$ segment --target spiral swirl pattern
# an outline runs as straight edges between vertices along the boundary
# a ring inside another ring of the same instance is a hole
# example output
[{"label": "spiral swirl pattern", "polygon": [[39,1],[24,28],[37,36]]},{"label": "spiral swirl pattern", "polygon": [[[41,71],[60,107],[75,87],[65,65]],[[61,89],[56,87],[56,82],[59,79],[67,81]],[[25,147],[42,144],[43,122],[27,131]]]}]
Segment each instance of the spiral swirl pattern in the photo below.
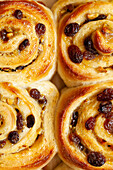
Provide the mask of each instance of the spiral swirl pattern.
[{"label": "spiral swirl pattern", "polygon": [[32,87],[25,89],[13,86],[11,83],[7,83],[3,82],[4,83],[0,83],[0,169],[6,168],[17,169],[21,167],[22,169],[31,168],[40,168],[49,162],[56,152],[56,146],[54,140],[54,128],[53,124],[54,118],[54,111],[58,97],[58,92],[52,83],[48,82],[43,82],[36,84]]},{"label": "spiral swirl pattern", "polygon": [[59,49],[58,54],[58,71],[60,75],[64,81],[66,85],[70,87],[82,84],[88,84],[112,79],[113,73],[113,62],[112,58],[113,50],[112,46],[113,38],[112,26],[113,8],[113,3],[109,1],[81,1],[77,2],[73,0],[68,2],[68,0],[64,2],[59,0],[53,7],[53,11],[55,16],[55,18],[58,23],[58,45]]},{"label": "spiral swirl pattern", "polygon": [[109,82],[105,83],[101,83],[95,85],[83,86],[75,88],[71,88],[63,91],[60,100],[58,104],[56,116],[56,137],[60,156],[63,161],[72,168],[76,169],[76,165],[77,166],[84,169],[103,169],[112,170],[113,168],[113,114],[112,110],[113,94],[113,82]]},{"label": "spiral swirl pattern", "polygon": [[[20,85],[24,85],[32,83],[38,80],[49,80],[53,74],[55,70],[56,60],[56,36],[55,25],[53,20],[53,16],[50,10],[41,4],[34,1],[5,1],[0,3],[0,40],[0,76],[2,79],[2,81],[6,81],[15,82]],[[20,81],[21,78],[21,83]]]}]

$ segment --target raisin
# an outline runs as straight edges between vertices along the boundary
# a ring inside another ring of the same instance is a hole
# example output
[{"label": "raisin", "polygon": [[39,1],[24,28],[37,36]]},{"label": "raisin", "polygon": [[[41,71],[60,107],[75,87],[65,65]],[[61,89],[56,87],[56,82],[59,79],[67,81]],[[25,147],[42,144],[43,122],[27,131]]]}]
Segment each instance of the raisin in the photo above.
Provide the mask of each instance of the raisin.
[{"label": "raisin", "polygon": [[19,112],[19,111],[16,107],[15,109],[18,114]]},{"label": "raisin", "polygon": [[35,123],[35,119],[33,115],[29,115],[27,118],[27,127],[29,128],[33,127],[34,123]]},{"label": "raisin", "polygon": [[69,136],[70,141],[74,142],[76,145],[80,144],[81,142],[80,138],[74,133],[71,133]]},{"label": "raisin", "polygon": [[19,46],[19,50],[21,51],[25,49],[26,47],[30,45],[29,42],[28,38],[27,40],[26,38]]},{"label": "raisin", "polygon": [[12,71],[12,69],[8,67],[6,67],[2,69],[2,71],[7,72]]},{"label": "raisin", "polygon": [[100,14],[99,16],[94,19],[95,20],[101,20],[106,19],[107,16],[103,14]]},{"label": "raisin", "polygon": [[36,140],[38,140],[40,135],[38,134],[36,138]]},{"label": "raisin", "polygon": [[2,148],[6,145],[6,141],[5,140],[1,140],[3,141],[0,141],[0,148]]},{"label": "raisin", "polygon": [[84,149],[84,145],[80,143],[79,142],[78,147],[80,150],[81,151],[85,150]]},{"label": "raisin", "polygon": [[103,14],[100,14],[99,16],[93,19],[87,19],[84,24],[90,22],[90,21],[94,21],[106,19],[107,16]]},{"label": "raisin", "polygon": [[89,51],[85,51],[83,54],[83,57],[87,60],[91,60],[95,58],[95,55]]},{"label": "raisin", "polygon": [[89,163],[90,164],[94,166],[99,167],[103,165],[106,161],[106,158],[99,152],[93,152],[93,151],[89,153],[87,159]]},{"label": "raisin", "polygon": [[69,57],[70,58],[72,62],[77,63],[81,63],[83,59],[83,55],[79,48],[75,45],[72,45],[68,47],[68,51]]},{"label": "raisin", "polygon": [[85,153],[88,154],[90,153],[90,150],[87,148],[85,148]]},{"label": "raisin", "polygon": [[15,18],[20,19],[24,18],[23,17],[23,14],[21,10],[15,10],[14,14]]},{"label": "raisin", "polygon": [[71,4],[70,4],[68,5],[67,6],[67,12],[72,12],[74,8],[75,7]]},{"label": "raisin", "polygon": [[11,143],[16,144],[19,140],[19,135],[17,131],[11,131],[8,136],[8,139]]},{"label": "raisin", "polygon": [[39,105],[40,104],[46,105],[47,104],[47,100],[45,96],[44,95],[42,99],[41,97],[38,101]]},{"label": "raisin", "polygon": [[93,42],[90,36],[88,37],[84,40],[84,44],[87,51],[89,51],[93,54],[98,54],[98,53],[94,47],[93,44]]},{"label": "raisin", "polygon": [[112,103],[109,101],[104,101],[100,103],[98,111],[102,113],[106,113],[104,114],[109,113],[110,113],[112,109]]},{"label": "raisin", "polygon": [[7,32],[4,28],[0,33],[1,39],[4,41],[8,41],[9,39],[7,36]]},{"label": "raisin", "polygon": [[102,139],[101,138],[100,143],[102,143],[102,144],[106,142],[106,140]]},{"label": "raisin", "polygon": [[85,126],[87,130],[91,130],[92,129],[93,131],[94,128],[96,119],[93,117],[91,117],[86,121]]},{"label": "raisin", "polygon": [[22,116],[20,112],[18,112],[17,115],[17,120],[16,122],[17,126],[18,131],[19,130],[23,129],[23,120]]},{"label": "raisin", "polygon": [[38,23],[35,27],[36,32],[39,36],[44,34],[46,30],[46,29],[45,25],[41,23]]},{"label": "raisin", "polygon": [[113,112],[108,112],[110,113],[105,114],[105,118],[109,118],[107,119],[112,118],[113,118]]},{"label": "raisin", "polygon": [[78,112],[74,111],[72,116],[72,120],[71,123],[72,127],[75,127],[77,123],[78,117]]},{"label": "raisin", "polygon": [[24,69],[24,66],[19,66],[15,69],[17,70],[21,70]]},{"label": "raisin", "polygon": [[4,120],[2,115],[0,115],[0,128],[3,124]]},{"label": "raisin", "polygon": [[40,92],[36,89],[31,89],[30,92],[30,96],[33,98],[38,100],[40,97]]},{"label": "raisin", "polygon": [[112,88],[108,88],[106,89],[101,93],[97,95],[97,100],[100,101],[108,101],[113,99],[113,89]]},{"label": "raisin", "polygon": [[75,35],[79,30],[79,24],[77,23],[72,23],[70,24],[69,24],[65,27],[64,32],[66,36],[70,36],[71,37]]},{"label": "raisin", "polygon": [[113,118],[109,119],[106,119],[104,123],[104,128],[110,132],[108,133],[113,133]]}]

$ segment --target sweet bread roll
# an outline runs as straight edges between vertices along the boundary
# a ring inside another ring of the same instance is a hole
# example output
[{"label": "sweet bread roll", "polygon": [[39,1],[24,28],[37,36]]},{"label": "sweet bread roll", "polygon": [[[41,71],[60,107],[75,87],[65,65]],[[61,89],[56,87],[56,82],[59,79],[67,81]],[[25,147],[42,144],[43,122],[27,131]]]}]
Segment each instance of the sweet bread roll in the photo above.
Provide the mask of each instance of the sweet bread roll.
[{"label": "sweet bread roll", "polygon": [[113,81],[93,85],[81,86],[74,88],[66,89],[62,91],[62,94],[57,107],[56,118],[55,130],[56,136],[56,140],[57,142],[59,155],[64,162],[70,167],[75,169],[77,167],[89,170],[113,170],[113,108]]},{"label": "sweet bread roll", "polygon": [[103,1],[88,1],[78,0],[80,1],[72,0],[68,0],[64,1],[60,0],[53,6],[53,10],[56,22],[58,23],[58,71],[60,75],[64,81],[66,85],[70,87],[79,85],[84,84],[82,85],[98,82],[104,81],[112,79],[113,75],[113,28],[113,2]]},{"label": "sweet bread roll", "polygon": [[0,83],[0,170],[7,169],[16,170],[21,168],[22,170],[40,168],[46,165],[53,157],[56,153],[57,150],[54,138],[54,115],[57,99],[58,101],[58,92],[55,86],[51,83],[46,81],[45,82],[41,81],[43,82],[38,83],[33,86],[26,89],[20,88],[13,85],[11,83],[3,82]]},{"label": "sweet bread roll", "polygon": [[0,73],[1,81],[7,81],[20,84],[18,85],[24,86],[28,85],[36,81],[45,80],[49,80],[55,72],[56,66],[56,34],[55,25],[52,12],[46,7],[40,3],[33,1],[29,1],[0,1],[0,58]]}]

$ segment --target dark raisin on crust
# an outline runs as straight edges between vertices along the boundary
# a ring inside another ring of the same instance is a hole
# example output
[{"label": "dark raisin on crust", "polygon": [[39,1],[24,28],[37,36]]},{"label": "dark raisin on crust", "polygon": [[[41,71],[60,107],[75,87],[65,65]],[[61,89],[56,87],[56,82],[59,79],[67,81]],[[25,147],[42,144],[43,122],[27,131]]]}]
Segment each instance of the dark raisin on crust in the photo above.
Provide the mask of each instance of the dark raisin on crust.
[{"label": "dark raisin on crust", "polygon": [[113,89],[111,88],[106,88],[105,90],[97,95],[97,100],[100,101],[108,101],[113,99]]},{"label": "dark raisin on crust", "polygon": [[90,165],[91,164],[93,166],[99,167],[105,164],[106,160],[106,158],[99,152],[93,152],[93,151],[89,153],[87,159]]},{"label": "dark raisin on crust", "polygon": [[85,147],[84,146],[81,142],[81,139],[74,133],[70,133],[69,136],[69,140],[75,144],[79,149],[81,151],[83,151]]},{"label": "dark raisin on crust", "polygon": [[106,19],[107,16],[103,14],[100,14],[99,16],[93,19],[87,19],[84,23],[84,24],[90,22],[90,21],[94,21]]},{"label": "dark raisin on crust", "polygon": [[18,19],[22,19],[23,18],[23,14],[21,10],[15,10],[14,15],[14,17]]},{"label": "dark raisin on crust", "polygon": [[3,124],[3,122],[4,120],[2,115],[0,115],[0,128]]},{"label": "dark raisin on crust", "polygon": [[40,96],[41,96],[39,91],[38,90],[34,88],[35,89],[31,89],[30,92],[30,96],[35,99],[39,100]]},{"label": "dark raisin on crust", "polygon": [[110,113],[112,110],[112,102],[110,101],[104,101],[100,103],[98,111],[105,114]]},{"label": "dark raisin on crust", "polygon": [[107,19],[106,18],[107,16],[103,14],[100,14],[99,16],[94,19],[94,21],[99,20]]},{"label": "dark raisin on crust", "polygon": [[65,35],[68,36],[72,37],[73,36],[79,31],[79,24],[77,23],[72,23],[70,24],[69,24],[65,27],[64,32]]},{"label": "dark raisin on crust", "polygon": [[40,36],[44,34],[45,34],[46,30],[46,28],[44,24],[40,23],[38,23],[35,27],[36,33]]},{"label": "dark raisin on crust", "polygon": [[71,123],[72,127],[76,127],[77,122],[78,118],[78,112],[76,111],[74,111],[72,115],[72,118]]},{"label": "dark raisin on crust", "polygon": [[2,148],[6,145],[6,141],[5,140],[1,140],[3,141],[0,141],[0,148]]},{"label": "dark raisin on crust", "polygon": [[35,123],[35,119],[33,115],[29,115],[27,118],[27,127],[29,128],[33,127],[34,123]]},{"label": "dark raisin on crust", "polygon": [[46,105],[47,104],[47,100],[45,96],[41,97],[40,97],[38,101],[39,105],[40,104]]},{"label": "dark raisin on crust", "polygon": [[86,154],[89,154],[90,152],[91,151],[87,148],[84,149],[86,150],[84,150]]},{"label": "dark raisin on crust", "polygon": [[74,6],[71,4],[70,4],[66,6],[67,10],[67,12],[72,12],[74,10]]},{"label": "dark raisin on crust", "polygon": [[17,112],[17,122],[16,120],[17,127],[18,131],[19,130],[23,129],[23,118],[21,113],[19,112]]},{"label": "dark raisin on crust", "polygon": [[85,123],[85,127],[87,130],[91,130],[92,129],[93,131],[94,128],[96,119],[94,117],[90,117]]},{"label": "dark raisin on crust", "polygon": [[9,39],[7,36],[7,32],[4,28],[1,32],[0,30],[0,35],[2,40],[4,41],[8,41]]},{"label": "dark raisin on crust", "polygon": [[24,69],[24,66],[20,66],[16,67],[16,70],[20,70]]},{"label": "dark raisin on crust", "polygon": [[79,48],[75,45],[71,45],[68,47],[68,51],[69,57],[70,58],[72,62],[77,63],[81,63],[83,59],[83,55]]},{"label": "dark raisin on crust", "polygon": [[96,56],[92,53],[89,51],[84,51],[83,55],[83,59],[84,58],[87,60],[91,60],[95,58]]},{"label": "dark raisin on crust", "polygon": [[110,113],[105,114],[105,118],[109,118],[107,119],[112,118],[113,118],[113,112],[108,112]]},{"label": "dark raisin on crust", "polygon": [[8,136],[8,140],[13,144],[16,144],[19,140],[19,135],[17,131],[11,131]]},{"label": "dark raisin on crust", "polygon": [[79,137],[74,133],[70,133],[69,135],[69,139],[70,141],[75,143],[77,145],[81,143],[81,141]]},{"label": "dark raisin on crust", "polygon": [[90,36],[89,36],[87,37],[86,37],[84,41],[84,45],[87,51],[89,51],[93,54],[98,54],[98,53],[94,47],[93,44],[93,42]]},{"label": "dark raisin on crust", "polygon": [[26,39],[19,45],[19,50],[21,51],[25,49],[26,47],[30,45],[29,41],[30,40]]},{"label": "dark raisin on crust", "polygon": [[78,145],[79,150],[82,151],[84,150],[84,145],[80,143]]},{"label": "dark raisin on crust", "polygon": [[108,129],[108,132],[113,134],[113,118],[108,118],[110,119],[106,119],[104,123],[104,127],[107,131]]},{"label": "dark raisin on crust", "polygon": [[38,140],[40,135],[38,134],[36,138],[36,140]]}]

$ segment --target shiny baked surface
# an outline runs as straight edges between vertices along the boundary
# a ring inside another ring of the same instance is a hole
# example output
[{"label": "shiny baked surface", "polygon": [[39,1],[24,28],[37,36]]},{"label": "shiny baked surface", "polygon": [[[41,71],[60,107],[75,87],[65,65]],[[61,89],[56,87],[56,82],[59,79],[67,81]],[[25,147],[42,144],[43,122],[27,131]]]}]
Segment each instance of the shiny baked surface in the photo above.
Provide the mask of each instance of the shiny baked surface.
[{"label": "shiny baked surface", "polygon": [[83,86],[74,88],[66,89],[63,90],[60,99],[58,103],[56,115],[56,131],[55,129],[58,148],[58,152],[62,160],[69,166],[74,169],[78,168],[77,167],[85,169],[109,169],[109,170],[113,169],[113,150],[112,146],[113,146],[112,140],[113,136],[113,114],[112,110],[113,94],[113,81],[109,82],[92,85]]},{"label": "shiny baked surface", "polygon": [[60,75],[64,81],[66,85],[70,87],[79,85],[84,84],[89,84],[109,80],[113,77],[113,69],[112,67],[113,63],[113,59],[112,55],[113,51],[112,46],[113,38],[112,25],[113,9],[113,5],[112,1],[108,0],[102,1],[93,1],[89,0],[87,1],[79,0],[81,1],[70,0],[72,1],[67,0],[65,1],[59,0],[52,8],[55,18],[56,23],[57,21],[58,35],[58,71]]},{"label": "shiny baked surface", "polygon": [[59,94],[55,86],[51,83],[47,81],[43,81],[45,82],[38,83],[31,87],[30,86],[26,89],[20,88],[15,86],[10,83],[0,83],[0,169],[27,169],[31,169],[40,168],[46,165],[53,157],[56,153],[57,150],[54,138],[54,118],[56,103],[58,99]]},{"label": "shiny baked surface", "polygon": [[47,80],[51,79],[51,78],[54,73],[56,69],[56,34],[55,25],[52,12],[46,7],[40,3],[38,3],[35,1],[0,1],[0,39],[0,76],[3,81],[8,81],[17,83],[22,86],[23,85],[25,86],[39,80]]}]

